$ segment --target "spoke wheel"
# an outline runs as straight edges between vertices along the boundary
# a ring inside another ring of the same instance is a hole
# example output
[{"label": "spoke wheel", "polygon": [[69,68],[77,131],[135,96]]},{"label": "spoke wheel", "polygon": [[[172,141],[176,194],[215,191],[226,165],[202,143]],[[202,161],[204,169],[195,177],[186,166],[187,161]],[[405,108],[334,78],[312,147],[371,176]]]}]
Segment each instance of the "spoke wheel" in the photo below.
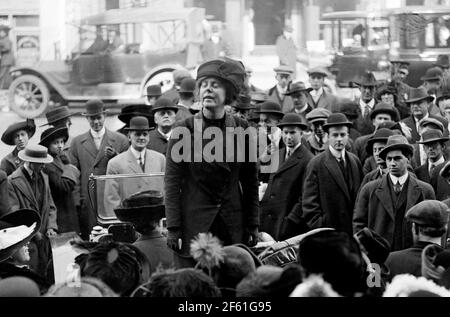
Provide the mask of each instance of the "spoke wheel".
[{"label": "spoke wheel", "polygon": [[9,90],[9,100],[10,108],[16,113],[22,117],[27,118],[36,118],[45,112],[48,106],[49,98],[49,89],[44,81],[36,76],[32,75],[24,75],[15,79],[11,84]]},{"label": "spoke wheel", "polygon": [[162,93],[166,92],[167,90],[171,89],[174,83],[173,81],[173,77],[172,73],[174,69],[165,69],[163,70],[158,72],[152,75],[145,85],[143,95],[147,94],[146,93],[147,87],[151,85],[161,85],[161,89]]}]

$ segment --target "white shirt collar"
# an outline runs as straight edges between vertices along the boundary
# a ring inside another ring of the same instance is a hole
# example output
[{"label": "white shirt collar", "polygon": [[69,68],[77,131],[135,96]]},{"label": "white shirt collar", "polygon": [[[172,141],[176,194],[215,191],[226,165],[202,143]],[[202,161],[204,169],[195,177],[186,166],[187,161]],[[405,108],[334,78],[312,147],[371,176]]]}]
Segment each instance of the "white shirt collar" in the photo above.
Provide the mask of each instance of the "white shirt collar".
[{"label": "white shirt collar", "polygon": [[329,144],[329,148],[332,155],[337,159],[343,158],[343,159],[345,163],[345,148],[341,151],[340,152],[336,150],[330,145]]},{"label": "white shirt collar", "polygon": [[413,117],[415,121],[416,125],[418,125],[420,121],[429,117],[429,114],[428,113],[421,119],[420,120],[413,116]]},{"label": "white shirt collar", "polygon": [[441,156],[441,157],[438,161],[434,162],[434,163],[428,160],[428,169],[430,172],[431,164],[435,164],[433,165],[436,166],[445,162],[445,160],[443,156]]},{"label": "white shirt collar", "polygon": [[288,149],[290,150],[292,156],[292,152],[293,154],[301,145],[301,141],[293,148],[289,148],[287,146],[286,150],[286,154],[287,156]]},{"label": "white shirt collar", "polygon": [[159,127],[158,128],[158,132],[164,137],[168,140],[169,140],[173,130],[172,128],[167,134],[161,131]]},{"label": "white shirt collar", "polygon": [[106,128],[104,127],[98,132],[97,132],[92,129],[90,129],[90,132],[93,138],[98,138],[102,139],[106,131]]},{"label": "white shirt collar", "polygon": [[308,104],[305,104],[298,112],[298,110],[294,108],[294,112],[298,114],[302,114],[303,113],[307,110],[308,106]]},{"label": "white shirt collar", "polygon": [[317,90],[314,89],[310,91],[311,96],[318,97],[316,96],[321,96],[323,93],[323,87],[321,87]]},{"label": "white shirt collar", "polygon": [[130,149],[133,155],[136,159],[137,160],[139,160],[140,157],[142,157],[142,160],[145,161],[145,152],[146,152],[144,148],[141,152],[140,150],[140,152],[135,149],[131,146],[130,145]]},{"label": "white shirt collar", "polygon": [[278,84],[276,85],[277,89],[278,92],[281,97],[284,97],[284,93],[287,91],[287,85],[286,88],[283,89],[283,88],[278,85],[280,84]]},{"label": "white shirt collar", "polygon": [[34,173],[32,169],[31,170],[27,164],[25,164],[23,165],[26,170],[28,173],[30,177],[32,177]]},{"label": "white shirt collar", "polygon": [[389,172],[389,177],[390,177],[393,184],[397,184],[398,180],[399,182],[402,187],[408,178],[409,174],[407,171],[403,176],[399,177],[394,176],[390,173]]},{"label": "white shirt collar", "polygon": [[360,101],[360,106],[361,110],[364,110],[366,106],[370,106],[368,107],[372,110],[375,104],[375,100],[373,99],[368,102],[370,103],[365,103],[361,98]]}]

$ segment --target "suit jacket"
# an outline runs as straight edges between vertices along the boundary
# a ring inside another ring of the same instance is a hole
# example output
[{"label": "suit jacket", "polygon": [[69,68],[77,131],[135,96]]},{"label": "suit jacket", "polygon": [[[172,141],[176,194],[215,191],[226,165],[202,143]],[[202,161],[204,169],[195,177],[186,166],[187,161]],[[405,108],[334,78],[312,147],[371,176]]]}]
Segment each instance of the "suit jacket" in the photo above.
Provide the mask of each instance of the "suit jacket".
[{"label": "suit jacket", "polygon": [[357,138],[354,143],[354,152],[358,157],[362,165],[363,164],[364,166],[365,161],[368,156],[366,149],[369,138],[373,135],[372,133],[370,134],[363,135]]},{"label": "suit jacket", "polygon": [[382,178],[383,175],[381,174],[379,169],[377,168],[366,174],[365,175],[362,181],[360,187],[360,191],[364,186],[364,185],[374,180],[376,180]]},{"label": "suit jacket", "polygon": [[[353,222],[354,234],[365,227],[373,230],[382,236],[392,245],[394,236],[395,220],[394,208],[392,202],[388,181],[388,173],[381,178],[368,183],[361,189],[356,201]],[[428,184],[418,180],[410,173],[408,183],[407,194],[406,211],[421,201],[431,199],[435,199],[435,195],[432,187]]]},{"label": "suit jacket", "polygon": [[338,112],[339,110],[337,97],[331,94],[327,93],[325,89],[323,89],[323,92],[319,99],[316,103],[312,97],[308,92],[307,97],[307,101],[308,103],[313,109],[318,108],[324,108],[330,111],[331,112]]},{"label": "suit jacket", "polygon": [[157,231],[155,231],[149,234],[143,234],[132,244],[144,253],[149,261],[150,265],[150,273],[155,272],[160,266],[165,269],[168,269],[174,267],[173,258],[173,254],[167,246],[167,239],[163,236]]},{"label": "suit jacket", "polygon": [[[244,243],[245,228],[259,226],[258,173],[256,159],[245,158],[241,161],[232,156],[222,163],[216,160],[208,162],[200,156],[202,152],[194,150],[194,133],[201,135],[205,128],[205,121],[201,112],[183,121],[174,130],[169,141],[168,154],[175,145],[178,146],[180,135],[188,139],[187,145],[177,151],[182,152],[183,158],[179,160],[171,155],[166,156],[167,161],[165,177],[166,208],[167,228],[181,230],[183,243],[181,253],[189,256],[190,240],[199,233],[208,231],[216,218],[220,217],[224,225],[223,230],[227,232],[231,243]],[[245,120],[226,114],[224,124],[226,128],[232,128],[241,127],[245,130],[249,125]],[[236,146],[240,148],[249,148],[248,139],[243,143],[237,142]],[[224,154],[231,155],[231,151],[227,151],[226,142],[218,142],[224,145]],[[209,139],[203,139],[203,146],[208,143]],[[194,126],[194,118],[197,122]]]},{"label": "suit jacket", "polygon": [[268,92],[268,96],[269,94],[268,100],[278,103],[281,107],[281,109],[283,113],[287,113],[291,111],[294,107],[294,105],[293,101],[291,97],[286,95],[280,96],[279,97],[278,91],[276,86],[273,86]]},{"label": "suit jacket", "polygon": [[[163,192],[163,178],[157,177],[153,178],[147,177],[141,178],[115,179],[109,179],[105,181],[104,207],[106,212],[114,217],[114,208],[118,207],[121,201],[135,193],[146,190],[157,190]],[[108,164],[106,173],[107,175],[116,174],[146,174],[164,172],[165,170],[165,157],[160,153],[146,149],[144,169],[144,172],[138,163],[130,148],[127,151],[120,154],[110,160]]]},{"label": "suit jacket", "polygon": [[355,199],[362,179],[362,167],[357,157],[352,153],[346,151],[346,164],[349,165],[353,186],[352,190],[349,190],[337,161],[328,148],[324,152],[313,158],[308,165],[306,175],[302,199],[303,216],[310,229],[325,227],[330,227],[351,233],[353,208]]},{"label": "suit jacket", "polygon": [[[404,119],[400,122],[404,122],[411,130],[411,140],[408,141],[413,144],[420,140],[420,136],[418,133],[416,126],[415,120],[412,115],[407,118]],[[429,118],[433,118],[439,121],[443,124],[444,128],[444,136],[448,136],[449,133],[447,129],[448,125],[448,121],[440,116],[431,115],[430,113]]]},{"label": "suit jacket", "polygon": [[5,198],[8,197],[8,179],[6,174],[4,171],[0,170],[0,197],[2,197],[2,199],[0,199],[0,217],[6,214],[10,211],[10,207],[8,199]]},{"label": "suit jacket", "polygon": [[165,157],[167,149],[168,141],[157,129],[153,129],[155,130],[150,131],[150,141],[147,147],[150,151],[151,150],[158,152],[164,155]]},{"label": "suit jacket", "polygon": [[[260,230],[269,233],[277,242],[283,234],[287,218],[288,218],[299,225],[302,216],[301,207],[301,196],[307,165],[314,156],[302,143],[291,156],[286,161],[286,147],[278,152],[280,162],[282,162],[278,170],[270,175],[268,185],[264,195],[260,203],[260,220],[261,226]],[[298,203],[299,207],[292,209]]]},{"label": "suit jacket", "polygon": [[441,164],[437,166],[436,166],[431,175],[430,179],[430,183],[434,190],[436,195],[436,199],[440,201],[444,201],[450,197],[450,186],[446,180],[438,174],[440,173],[440,172],[447,162],[445,162]]},{"label": "suit jacket", "polygon": [[431,179],[429,171],[429,163],[427,160],[427,162],[414,170],[415,173],[418,179],[424,182],[429,183],[430,183]]},{"label": "suit jacket", "polygon": [[3,158],[0,163],[0,169],[6,172],[7,176],[11,175],[17,168],[23,165],[23,161],[22,160],[18,158],[18,152],[16,147],[14,150]]},{"label": "suit jacket", "polygon": [[364,136],[365,135],[371,134],[374,132],[375,128],[373,125],[372,121],[370,118],[370,114],[369,114],[365,117],[364,118],[360,108],[360,100],[359,98],[355,100],[355,103],[358,104],[357,112],[358,116],[354,123],[353,127],[358,131]]},{"label": "suit jacket", "polygon": [[21,167],[8,177],[8,194],[11,211],[14,211],[25,208],[32,209],[38,212],[41,218],[41,224],[40,233],[45,234],[48,229],[58,230],[57,221],[57,212],[50,190],[48,177],[45,173],[41,172],[44,183],[44,188],[42,208],[39,206],[32,189]]}]

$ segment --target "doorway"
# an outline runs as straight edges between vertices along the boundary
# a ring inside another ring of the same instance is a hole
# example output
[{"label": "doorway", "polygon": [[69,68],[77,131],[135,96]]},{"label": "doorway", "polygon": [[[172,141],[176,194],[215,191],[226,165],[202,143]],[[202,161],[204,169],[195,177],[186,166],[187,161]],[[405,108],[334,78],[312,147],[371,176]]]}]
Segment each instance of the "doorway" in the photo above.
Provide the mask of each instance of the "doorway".
[{"label": "doorway", "polygon": [[277,1],[273,0],[257,0],[253,2],[254,17],[253,21],[255,30],[255,45],[275,45],[277,37],[282,33],[285,22],[286,10],[286,0]]}]

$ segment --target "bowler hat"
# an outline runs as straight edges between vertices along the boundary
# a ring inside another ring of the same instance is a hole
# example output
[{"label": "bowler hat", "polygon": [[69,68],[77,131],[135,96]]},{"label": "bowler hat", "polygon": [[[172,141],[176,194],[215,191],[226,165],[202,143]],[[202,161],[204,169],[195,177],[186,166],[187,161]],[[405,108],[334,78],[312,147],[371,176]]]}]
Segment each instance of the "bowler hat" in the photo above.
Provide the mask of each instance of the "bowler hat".
[{"label": "bowler hat", "polygon": [[428,227],[441,228],[445,226],[448,222],[450,209],[445,203],[435,200],[425,200],[415,205],[408,210],[405,216],[406,219],[410,221],[419,225]]},{"label": "bowler hat", "polygon": [[286,74],[290,75],[294,74],[294,70],[290,67],[286,65],[280,65],[276,67],[275,66],[274,71],[278,74]]},{"label": "bowler hat", "polygon": [[119,206],[114,211],[118,219],[124,222],[130,222],[137,226],[141,226],[144,225],[150,221],[158,221],[165,216],[165,210],[163,194],[159,191],[149,190],[148,191],[138,192],[123,200]]},{"label": "bowler hat", "polygon": [[40,229],[41,219],[38,213],[31,209],[21,209],[8,213],[0,218],[0,262],[6,260],[16,252],[23,246],[27,244]]},{"label": "bowler hat", "polygon": [[439,55],[438,55],[436,63],[433,64],[433,66],[437,66],[443,68],[449,68],[450,66],[449,55],[441,54]]},{"label": "bowler hat", "polygon": [[402,151],[403,154],[406,154],[406,156],[412,156],[414,150],[413,146],[409,144],[405,136],[401,135],[393,135],[388,138],[386,145],[386,147],[380,152],[379,157],[384,160],[385,160],[386,156],[388,152],[398,150]]},{"label": "bowler hat", "polygon": [[156,102],[152,109],[152,113],[155,113],[161,110],[166,109],[172,110],[176,113],[179,109],[170,99],[166,98],[159,98]]},{"label": "bowler hat", "polygon": [[307,88],[303,82],[299,81],[300,82],[292,83],[290,86],[288,90],[284,95],[291,95],[295,93],[302,92],[308,92],[312,90],[312,88]]},{"label": "bowler hat", "polygon": [[340,103],[339,106],[340,111],[338,112],[345,114],[345,115],[349,120],[351,119],[355,119],[358,117],[359,113],[359,105],[353,101],[348,100]]},{"label": "bowler hat", "polygon": [[376,87],[378,84],[376,79],[373,73],[369,71],[368,71],[364,73],[359,80],[354,82],[356,85],[365,87],[369,86],[370,87]]},{"label": "bowler hat", "polygon": [[391,247],[389,242],[375,231],[366,227],[356,233],[355,236],[365,249],[370,260],[373,263],[383,264],[386,260],[389,255]]},{"label": "bowler hat", "polygon": [[439,80],[441,79],[443,75],[442,70],[438,67],[432,67],[428,69],[427,70],[424,76],[423,75],[420,79],[424,81],[430,81]]},{"label": "bowler hat", "polygon": [[281,106],[277,103],[272,101],[264,101],[266,102],[262,103],[260,109],[254,112],[255,113],[259,114],[264,113],[269,114],[273,114],[281,117],[285,115],[284,114],[281,110]]},{"label": "bowler hat", "polygon": [[407,103],[409,103],[418,102],[424,100],[428,100],[428,102],[429,102],[433,101],[433,97],[429,95],[424,87],[417,87],[419,88],[414,88],[410,89],[410,94],[409,92],[408,99],[404,101]]},{"label": "bowler hat", "polygon": [[380,142],[387,143],[388,138],[393,135],[394,135],[394,133],[391,129],[385,128],[378,128],[368,140],[367,143],[366,148],[366,152],[370,155],[372,154],[373,148],[373,144],[377,142]]},{"label": "bowler hat", "polygon": [[97,99],[92,99],[88,101],[87,101],[85,105],[86,108],[86,112],[82,113],[83,116],[94,116],[106,113],[106,111],[104,108],[104,104],[101,100]]},{"label": "bowler hat", "polygon": [[306,113],[306,118],[308,121],[308,122],[312,123],[316,121],[327,121],[327,120],[331,113],[330,111],[324,108],[315,108],[307,114]]},{"label": "bowler hat", "polygon": [[195,87],[196,83],[195,79],[191,78],[184,78],[181,82],[180,86],[179,93],[192,93],[195,91]]},{"label": "bowler hat", "polygon": [[444,178],[450,178],[450,161],[447,161],[439,173],[440,176]]},{"label": "bowler hat", "polygon": [[285,115],[281,121],[278,125],[279,128],[282,128],[286,126],[297,126],[304,130],[308,129],[308,125],[304,122],[301,116],[295,113],[289,113]]},{"label": "bowler hat", "polygon": [[237,109],[244,110],[254,109],[255,108],[252,104],[251,106],[251,98],[247,95],[239,95],[235,104],[233,107]]},{"label": "bowler hat", "polygon": [[320,67],[314,67],[316,68],[312,68],[307,71],[308,75],[310,76],[315,74],[316,75],[320,75],[324,77],[326,77],[328,76],[328,72],[324,69]]},{"label": "bowler hat", "polygon": [[155,126],[155,125],[152,113],[152,106],[147,105],[143,104],[134,104],[132,105],[128,105],[123,107],[121,110],[120,114],[118,115],[118,119],[127,125],[129,125],[129,123],[132,117],[138,116],[142,116],[146,117],[149,121],[149,125],[151,126]]},{"label": "bowler hat", "polygon": [[239,91],[243,84],[246,74],[244,67],[242,66],[236,61],[230,59],[224,60],[217,59],[215,60],[207,61],[199,66],[197,73],[197,81],[201,78],[210,77],[215,77],[225,81],[229,83],[234,87],[236,91]]},{"label": "bowler hat", "polygon": [[68,107],[66,106],[60,106],[50,110],[46,113],[47,123],[40,126],[41,127],[52,124],[63,119],[69,118],[70,117],[76,114],[76,113],[71,114]]},{"label": "bowler hat", "polygon": [[6,129],[1,138],[1,139],[5,144],[13,146],[15,145],[14,140],[14,134],[20,130],[24,130],[28,132],[29,138],[31,138],[34,134],[36,130],[36,126],[33,119],[27,119],[26,121],[15,123],[11,125]]},{"label": "bowler hat", "polygon": [[381,113],[388,114],[391,116],[391,121],[395,122],[399,121],[400,116],[397,109],[389,104],[388,104],[384,102],[378,102],[374,107],[374,108],[370,114],[370,119],[373,120],[377,115]]},{"label": "bowler hat", "polygon": [[143,116],[136,116],[136,117],[131,118],[129,127],[125,128],[126,131],[147,131],[151,130],[149,123],[147,118]]},{"label": "bowler hat", "polygon": [[330,127],[341,126],[346,126],[350,129],[353,125],[352,122],[348,121],[347,117],[342,113],[332,113],[327,119],[327,121],[323,126],[324,131],[327,131]]},{"label": "bowler hat", "polygon": [[449,140],[450,140],[450,138],[448,137],[444,137],[441,131],[436,129],[432,129],[424,131],[421,136],[421,140],[416,143],[423,144],[427,144],[435,142],[445,142]]},{"label": "bowler hat", "polygon": [[450,90],[446,89],[440,93],[437,97],[435,102],[436,102],[437,105],[439,105],[439,102],[443,99],[450,99]]},{"label": "bowler hat", "polygon": [[40,142],[39,144],[48,148],[51,142],[59,138],[63,138],[65,143],[69,137],[68,130],[66,127],[55,128],[57,127],[51,127],[42,132]]},{"label": "bowler hat", "polygon": [[251,95],[251,101],[255,103],[261,103],[265,102],[268,98],[268,96],[265,92],[259,91],[261,92],[252,92]]},{"label": "bowler hat", "polygon": [[53,157],[48,154],[48,149],[45,147],[41,145],[27,145],[23,150],[19,151],[18,156],[22,161],[36,163],[40,163],[45,164],[53,162]]},{"label": "bowler hat", "polygon": [[433,128],[436,129],[440,130],[443,134],[444,132],[444,125],[438,120],[434,118],[426,117],[428,118],[421,119],[419,122],[419,127],[421,128],[425,127],[429,125],[432,125]]},{"label": "bowler hat", "polygon": [[162,95],[161,85],[148,85],[146,91],[146,96],[151,97],[151,96],[158,97]]},{"label": "bowler hat", "polygon": [[180,85],[183,79],[188,78],[192,78],[190,72],[185,69],[177,69],[172,72],[173,77],[174,81],[176,85]]}]

